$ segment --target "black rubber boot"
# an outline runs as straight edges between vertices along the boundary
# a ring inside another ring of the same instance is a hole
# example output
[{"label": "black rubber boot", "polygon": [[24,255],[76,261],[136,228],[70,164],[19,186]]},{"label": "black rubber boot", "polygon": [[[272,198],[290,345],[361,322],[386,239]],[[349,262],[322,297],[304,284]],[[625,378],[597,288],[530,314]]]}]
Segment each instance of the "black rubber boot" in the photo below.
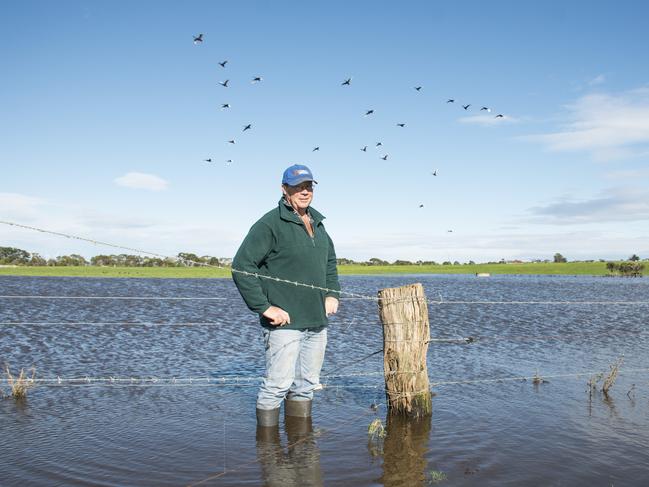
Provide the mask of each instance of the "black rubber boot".
[{"label": "black rubber boot", "polygon": [[279,426],[275,426],[269,427],[257,425],[256,430],[256,439],[258,448],[267,449],[281,448],[280,443],[280,439]]},{"label": "black rubber boot", "polygon": [[257,425],[261,427],[274,427],[278,426],[279,422],[279,417],[280,407],[270,410],[256,408]]},{"label": "black rubber boot", "polygon": [[301,401],[295,400],[290,400],[286,399],[284,404],[285,408],[285,417],[295,417],[306,418],[311,417],[312,409],[312,400]]}]

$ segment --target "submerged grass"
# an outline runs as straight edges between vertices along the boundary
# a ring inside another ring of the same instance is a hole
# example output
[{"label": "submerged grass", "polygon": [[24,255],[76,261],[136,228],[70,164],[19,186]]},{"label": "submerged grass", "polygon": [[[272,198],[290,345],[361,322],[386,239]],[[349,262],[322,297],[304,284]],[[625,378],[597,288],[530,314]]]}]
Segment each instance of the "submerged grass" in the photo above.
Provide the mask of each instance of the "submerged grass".
[{"label": "submerged grass", "polygon": [[602,392],[607,396],[610,389],[614,384],[618,376],[620,368],[623,362],[623,357],[621,357],[616,360],[616,362],[611,365],[609,373],[604,380],[602,387]]},{"label": "submerged grass", "polygon": [[368,436],[372,439],[383,439],[386,435],[386,431],[381,419],[377,418],[372,421],[368,427]]},{"label": "submerged grass", "polygon": [[5,365],[5,372],[11,391],[11,396],[15,399],[22,399],[26,398],[28,389],[34,387],[35,370],[33,367],[31,371],[32,372],[31,377],[28,377],[23,369],[21,369],[17,377],[13,376],[8,365]]},{"label": "submerged grass", "polygon": [[[607,397],[610,390],[613,386],[619,374],[620,368],[625,357],[619,357],[614,363],[610,365],[608,374],[600,373],[590,377],[588,384],[590,397],[592,398],[593,392],[600,391]],[[603,380],[601,388],[599,386],[599,382]],[[633,390],[635,387],[635,383],[632,388]],[[632,391],[629,391],[628,395]]]},{"label": "submerged grass", "polygon": [[541,376],[539,374],[539,373],[538,369],[537,369],[532,379],[532,383],[535,385],[539,385],[542,384],[550,382],[546,380]]},{"label": "submerged grass", "polygon": [[432,470],[429,474],[429,483],[432,484],[437,484],[447,480],[447,476],[444,472],[436,470]]},{"label": "submerged grass", "polygon": [[387,433],[381,419],[377,418],[372,421],[368,427],[368,450],[373,457],[377,457],[384,454],[384,438],[386,437]]}]

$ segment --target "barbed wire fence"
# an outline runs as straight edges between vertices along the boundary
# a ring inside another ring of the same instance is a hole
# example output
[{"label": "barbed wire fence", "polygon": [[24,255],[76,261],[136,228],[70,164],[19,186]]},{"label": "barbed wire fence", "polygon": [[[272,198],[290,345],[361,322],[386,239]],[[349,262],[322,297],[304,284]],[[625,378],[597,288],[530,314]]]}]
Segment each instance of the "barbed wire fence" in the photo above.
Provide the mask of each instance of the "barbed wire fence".
[{"label": "barbed wire fence", "polygon": [[[258,376],[188,377],[158,377],[154,376],[136,377],[93,377],[86,375],[82,377],[37,377],[27,378],[28,383],[46,386],[130,386],[217,387],[234,386],[238,387],[255,386],[264,378]],[[210,267],[257,278],[275,281],[329,293],[337,293],[342,300],[366,300],[376,302],[381,301],[379,297],[326,288],[321,286],[284,279],[255,272],[250,272],[230,267],[195,261],[176,256],[168,256],[163,254],[31,226],[0,220],[1,224],[57,236],[176,261],[183,265]],[[423,298],[426,303],[439,306],[466,305],[491,305],[598,306],[649,306],[649,300],[620,301],[616,300],[553,301],[541,300],[446,300],[438,292],[439,299]],[[0,299],[7,300],[106,300],[129,301],[147,300],[164,301],[225,301],[232,298],[220,296],[201,297],[185,296],[114,296],[18,295],[2,294]],[[210,326],[222,323],[216,322],[129,322],[117,321],[111,322],[67,321],[49,322],[27,321],[2,321],[0,326],[129,326],[138,325],[161,326]],[[452,337],[430,337],[428,343],[469,344],[481,341],[496,340],[515,340],[562,339],[572,335],[522,335],[514,336],[500,335],[484,336],[472,335]],[[323,388],[382,388],[380,385],[357,385],[328,383],[329,379],[384,376],[384,371],[331,374],[321,376]],[[533,380],[536,376],[507,376],[494,378],[459,379],[431,382],[432,387],[446,385],[473,384],[496,382]],[[591,376],[603,371],[588,371],[543,376],[549,378],[559,378]],[[383,351],[382,349],[336,368],[335,372],[361,362]],[[380,325],[380,322],[356,322],[352,320],[348,325]],[[648,372],[649,368],[623,369],[627,373]],[[9,383],[9,378],[0,378],[0,385]],[[634,332],[640,336],[649,332]],[[583,332],[571,336],[584,336]],[[407,298],[408,302],[418,298]],[[623,329],[622,333],[632,332]]]}]

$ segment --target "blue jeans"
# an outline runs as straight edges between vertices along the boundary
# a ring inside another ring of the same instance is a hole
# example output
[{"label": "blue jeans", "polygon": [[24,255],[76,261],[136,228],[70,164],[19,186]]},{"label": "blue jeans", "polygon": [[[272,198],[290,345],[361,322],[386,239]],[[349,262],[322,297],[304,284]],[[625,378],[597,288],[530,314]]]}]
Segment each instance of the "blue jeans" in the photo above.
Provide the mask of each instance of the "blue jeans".
[{"label": "blue jeans", "polygon": [[258,394],[257,403],[257,409],[274,409],[280,406],[285,398],[292,400],[312,400],[315,387],[319,384],[321,367],[323,363],[327,339],[327,327],[294,330],[278,328],[271,329],[263,328],[263,334],[265,347],[266,373]]}]

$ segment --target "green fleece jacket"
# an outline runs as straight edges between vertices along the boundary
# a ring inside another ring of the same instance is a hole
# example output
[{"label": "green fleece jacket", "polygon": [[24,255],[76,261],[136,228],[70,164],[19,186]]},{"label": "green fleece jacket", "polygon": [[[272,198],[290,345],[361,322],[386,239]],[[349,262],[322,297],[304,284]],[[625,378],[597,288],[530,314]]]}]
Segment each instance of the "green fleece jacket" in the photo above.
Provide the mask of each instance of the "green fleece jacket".
[{"label": "green fleece jacket", "polygon": [[[320,327],[327,325],[324,301],[327,296],[339,297],[340,286],[338,279],[334,246],[322,222],[325,217],[310,206],[308,213],[311,217],[314,236],[310,236],[300,218],[282,197],[277,207],[267,213],[253,225],[236,254],[232,263],[234,281],[247,306],[254,312],[259,314],[262,326],[273,327],[262,314],[272,305],[282,308],[289,314],[291,323],[282,328],[297,329]],[[324,291],[239,273],[236,270],[288,280],[329,289]]]}]

